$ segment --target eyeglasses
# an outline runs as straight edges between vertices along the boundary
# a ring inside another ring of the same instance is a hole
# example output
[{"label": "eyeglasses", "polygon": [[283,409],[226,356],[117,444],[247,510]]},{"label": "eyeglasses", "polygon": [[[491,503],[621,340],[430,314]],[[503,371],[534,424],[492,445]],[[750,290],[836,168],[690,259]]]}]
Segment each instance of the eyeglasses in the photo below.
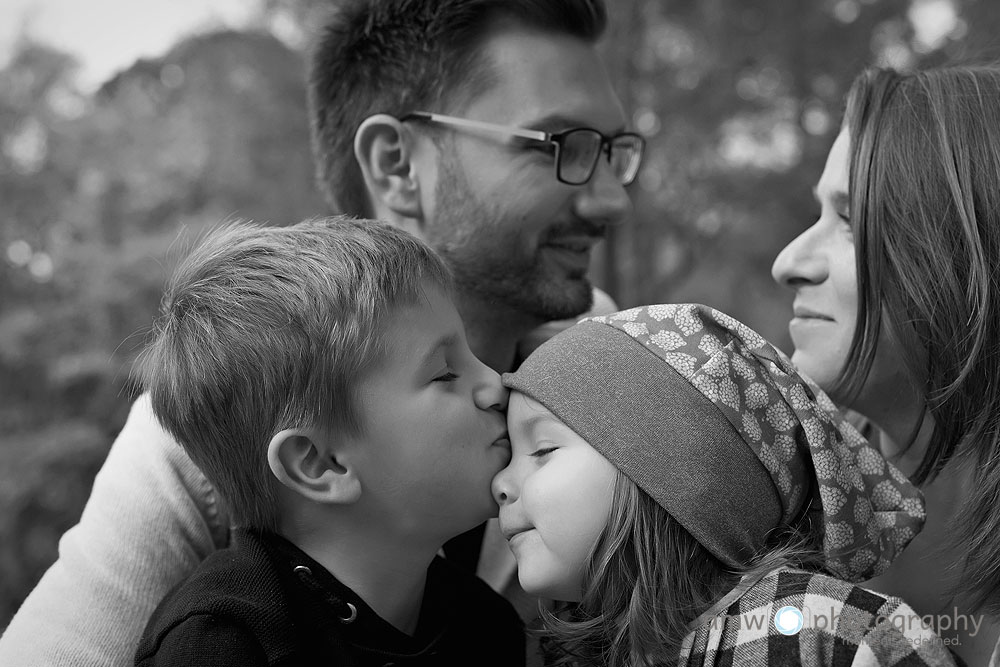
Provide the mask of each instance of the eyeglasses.
[{"label": "eyeglasses", "polygon": [[559,181],[571,185],[584,185],[591,179],[601,155],[606,157],[616,178],[624,186],[631,184],[635,178],[641,163],[645,145],[645,139],[636,133],[622,133],[609,137],[592,128],[576,128],[557,133],[524,129],[426,112],[412,112],[402,116],[401,121],[418,120],[452,126],[505,134],[539,142],[552,144],[555,150],[556,176]]}]

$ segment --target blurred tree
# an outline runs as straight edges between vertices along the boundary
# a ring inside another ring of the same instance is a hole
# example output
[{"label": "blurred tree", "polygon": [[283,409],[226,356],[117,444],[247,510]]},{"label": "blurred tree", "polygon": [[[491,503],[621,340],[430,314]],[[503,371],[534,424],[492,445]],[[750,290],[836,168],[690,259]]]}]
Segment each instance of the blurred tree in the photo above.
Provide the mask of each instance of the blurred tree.
[{"label": "blurred tree", "polygon": [[633,3],[631,18],[618,21],[640,27],[630,42],[609,42],[608,49],[626,49],[633,66],[625,99],[631,102],[634,124],[649,137],[647,164],[633,192],[636,209],[634,228],[616,232],[631,239],[616,253],[613,264],[619,280],[618,299],[625,305],[663,301],[700,301],[734,314],[780,343],[786,342],[787,299],[770,280],[769,266],[777,252],[812,216],[810,191],[837,129],[842,98],[851,79],[867,63],[877,59],[869,43],[878,25],[905,12],[905,0],[853,3],[854,11],[838,15],[835,3],[761,0],[753,4],[728,0]]},{"label": "blurred tree", "polygon": [[72,59],[51,49],[26,42],[0,76],[0,298],[0,485],[3,493],[0,522],[0,628],[55,555],[58,536],[78,519],[95,473],[127,413],[131,392],[129,368],[155,311],[171,264],[202,230],[232,216],[285,224],[326,212],[314,186],[306,117],[302,57],[269,34],[222,32],[186,39],[161,58],[140,61],[108,82],[92,97],[80,95],[72,86]]}]

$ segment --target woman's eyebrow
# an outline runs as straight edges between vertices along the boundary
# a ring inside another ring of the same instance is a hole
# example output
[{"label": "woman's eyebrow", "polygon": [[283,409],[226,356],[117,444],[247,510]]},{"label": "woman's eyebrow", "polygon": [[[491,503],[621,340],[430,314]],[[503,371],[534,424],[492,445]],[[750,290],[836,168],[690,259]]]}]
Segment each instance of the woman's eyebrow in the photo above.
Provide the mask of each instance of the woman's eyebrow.
[{"label": "woman's eyebrow", "polygon": [[837,210],[844,209],[849,210],[850,206],[850,202],[849,195],[843,191],[837,191],[832,194],[831,200]]}]

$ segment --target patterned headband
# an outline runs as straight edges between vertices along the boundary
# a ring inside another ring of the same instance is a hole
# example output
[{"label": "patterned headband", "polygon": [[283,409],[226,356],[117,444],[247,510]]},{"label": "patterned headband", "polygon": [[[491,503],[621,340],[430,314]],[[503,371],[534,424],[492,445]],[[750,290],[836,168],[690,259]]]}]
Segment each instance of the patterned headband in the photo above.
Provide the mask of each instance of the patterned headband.
[{"label": "patterned headband", "polygon": [[540,346],[515,373],[503,375],[504,384],[539,401],[602,454],[665,509],[721,561],[736,568],[766,550],[767,537],[781,526],[807,527],[822,543],[828,569],[845,580],[862,581],[882,572],[921,529],[925,516],[922,494],[842,417],[830,400],[814,383],[796,373],[790,361],[753,330],[723,313],[701,305],[673,304],[641,307],[583,321]]}]

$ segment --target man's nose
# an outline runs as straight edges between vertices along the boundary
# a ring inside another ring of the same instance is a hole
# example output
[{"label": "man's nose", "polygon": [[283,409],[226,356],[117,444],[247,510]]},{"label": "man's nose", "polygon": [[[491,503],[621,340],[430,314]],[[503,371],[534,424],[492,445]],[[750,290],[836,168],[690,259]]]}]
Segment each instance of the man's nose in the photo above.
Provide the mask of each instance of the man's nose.
[{"label": "man's nose", "polygon": [[575,198],[575,211],[578,216],[593,223],[605,226],[619,223],[631,209],[631,199],[606,159],[602,156],[598,161],[591,179],[581,187]]}]

